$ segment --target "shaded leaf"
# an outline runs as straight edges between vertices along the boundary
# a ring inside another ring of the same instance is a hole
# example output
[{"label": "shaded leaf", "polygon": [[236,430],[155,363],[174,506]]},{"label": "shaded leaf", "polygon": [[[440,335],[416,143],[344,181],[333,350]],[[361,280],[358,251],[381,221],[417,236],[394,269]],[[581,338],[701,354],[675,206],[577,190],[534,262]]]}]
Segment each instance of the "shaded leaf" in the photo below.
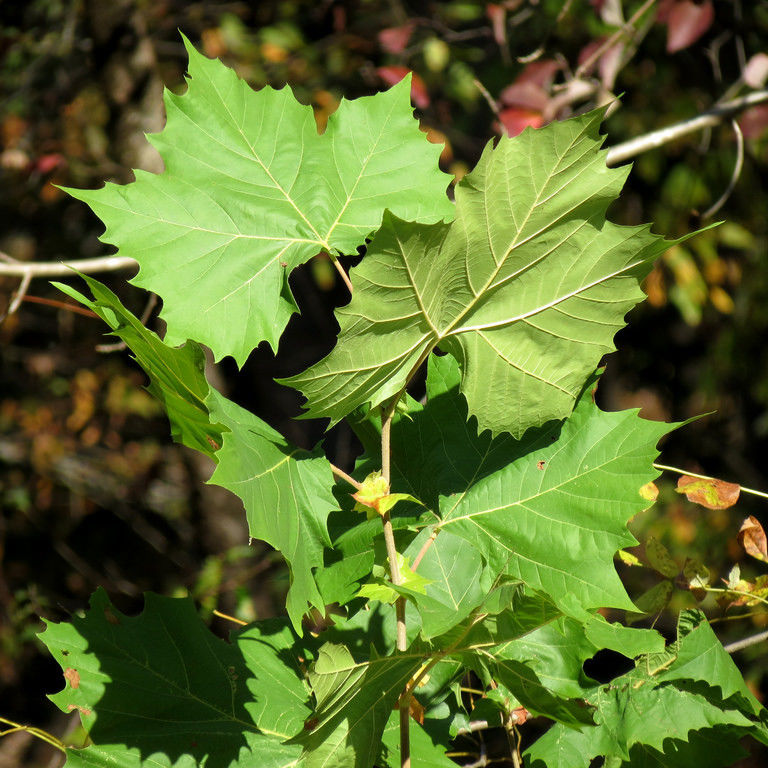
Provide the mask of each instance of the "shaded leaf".
[{"label": "shaded leaf", "polygon": [[351,768],[370,768],[380,751],[381,737],[396,701],[405,685],[420,667],[423,657],[417,652],[373,659],[367,662],[356,663],[347,647],[327,643],[321,647],[316,661],[309,674],[309,683],[316,700],[316,709],[309,728],[295,740],[304,747],[300,764],[304,768],[324,768],[330,765],[347,766]]},{"label": "shaded leaf", "polygon": [[638,283],[669,244],[645,227],[621,227],[605,221],[605,210],[622,188],[628,169],[607,169],[600,147],[599,125],[603,112],[597,111],[487,146],[475,170],[463,178],[456,190],[456,219],[452,224],[418,225],[387,214],[362,263],[352,271],[355,290],[351,303],[337,311],[341,329],[337,346],[324,360],[284,382],[301,389],[308,399],[308,416],[329,416],[335,422],[362,404],[378,405],[399,392],[412,373],[437,344],[461,362],[463,391],[481,430],[508,431],[519,438],[528,428],[568,416],[585,382],[603,355],[613,349],[613,335],[624,325],[624,314],[644,297]]},{"label": "shaded leaf", "polygon": [[[137,617],[126,617],[112,606],[102,589],[93,594],[90,611],[68,623],[49,623],[40,637],[62,668],[76,668],[81,680],[76,689],[69,685],[50,698],[66,713],[77,709],[94,745],[69,752],[68,766],[190,767],[225,768],[266,766],[276,768],[295,764],[299,751],[297,747],[280,743],[298,732],[309,711],[294,649],[295,635],[276,622],[263,633],[255,626],[236,634],[231,645],[215,637],[198,617],[191,600],[146,595],[144,611]],[[295,668],[285,662],[293,656]]]},{"label": "shaded leaf", "polygon": [[662,575],[668,578],[674,578],[678,574],[680,570],[665,546],[653,536],[649,536],[645,543],[644,547],[646,556],[651,567]]},{"label": "shaded leaf", "polygon": [[132,281],[161,295],[170,344],[179,344],[191,338],[207,345],[218,359],[231,354],[241,366],[254,347],[264,339],[274,348],[296,306],[286,280],[291,270],[320,251],[352,253],[379,224],[385,208],[414,220],[435,221],[453,214],[444,191],[450,179],[436,167],[441,148],[428,143],[412,116],[407,81],[382,94],[342,103],[329,120],[326,132],[319,136],[311,107],[300,104],[288,89],[254,91],[230,69],[197,53],[187,40],[189,83],[186,95],[165,94],[167,127],[149,138],[164,159],[165,171],[160,176],[136,170],[136,182],[122,187],[111,183],[98,191],[68,190],[73,196],[89,204],[107,226],[103,239],[140,263],[140,272]]},{"label": "shaded leaf", "polygon": [[683,475],[678,480],[676,491],[685,495],[688,500],[710,509],[725,509],[734,505],[738,500],[740,492],[740,486],[734,483],[730,483],[714,478],[699,478]]},{"label": "shaded leaf", "polygon": [[[607,765],[630,764],[630,749],[643,744],[643,759],[652,757],[650,750],[667,755],[679,755],[682,765],[689,765],[687,758],[690,750],[700,749],[699,737],[710,738],[718,726],[728,726],[727,734],[752,734],[764,739],[764,726],[755,718],[764,711],[751,695],[745,696],[746,687],[732,660],[715,638],[701,612],[687,611],[680,615],[678,640],[662,653],[640,658],[634,670],[588,692],[585,699],[596,708],[595,725],[566,728],[557,723],[527,751],[527,765],[533,768],[555,765],[567,765],[571,768],[587,768],[594,757],[605,756]],[[678,765],[667,758],[661,765]]]}]

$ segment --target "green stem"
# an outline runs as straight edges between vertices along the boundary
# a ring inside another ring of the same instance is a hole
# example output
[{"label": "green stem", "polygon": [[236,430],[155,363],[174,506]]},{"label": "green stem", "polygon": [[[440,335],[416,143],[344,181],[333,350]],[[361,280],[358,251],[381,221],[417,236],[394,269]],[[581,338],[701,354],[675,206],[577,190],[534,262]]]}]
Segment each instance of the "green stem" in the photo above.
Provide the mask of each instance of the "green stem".
[{"label": "green stem", "polygon": [[[411,768],[409,727],[410,705],[410,691],[407,686],[400,695],[398,705],[399,712],[401,768]],[[382,464],[382,476],[389,487],[391,480],[391,431],[392,417],[396,406],[397,398],[382,414],[381,448]],[[382,516],[384,536],[390,569],[390,577],[393,584],[397,586],[403,582],[398,563],[394,533],[389,512],[385,512]],[[396,645],[399,652],[407,651],[407,630],[405,618],[405,597],[399,596],[395,602],[397,629]]]},{"label": "green stem", "polygon": [[0,737],[16,732],[23,731],[28,733],[34,736],[65,753],[66,753],[66,746],[57,738],[51,734],[41,729],[35,727],[22,725],[2,717],[0,717],[0,722],[11,727],[0,732]]},{"label": "green stem", "polygon": [[[656,463],[652,463],[654,468],[663,471],[670,471],[682,475],[687,475],[698,479],[709,480],[717,480],[717,478],[684,470],[676,467]],[[768,499],[768,493],[756,490],[740,485],[740,490],[746,493]]]}]

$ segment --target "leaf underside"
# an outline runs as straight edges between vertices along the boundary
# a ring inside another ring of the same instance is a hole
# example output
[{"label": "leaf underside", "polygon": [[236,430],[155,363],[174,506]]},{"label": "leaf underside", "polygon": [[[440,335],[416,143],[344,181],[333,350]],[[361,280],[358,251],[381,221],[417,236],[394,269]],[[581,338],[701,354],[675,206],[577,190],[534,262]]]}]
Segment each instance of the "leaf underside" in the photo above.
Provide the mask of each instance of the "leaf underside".
[{"label": "leaf underside", "polygon": [[352,271],[355,290],[350,304],[337,311],[341,329],[337,346],[325,359],[284,382],[300,389],[307,398],[308,416],[325,416],[336,422],[365,402],[377,406],[401,390],[414,371],[437,345],[461,362],[463,392],[481,431],[508,432],[519,438],[528,428],[568,416],[586,380],[604,354],[613,350],[613,336],[624,324],[624,316],[644,295],[639,286],[655,259],[672,244],[643,226],[625,227],[605,221],[606,208],[619,194],[629,169],[607,169],[599,129],[602,110],[536,130],[529,130],[514,139],[502,138],[495,148],[488,144],[477,166],[456,187],[456,217],[451,223],[419,224],[387,213],[361,264]]}]

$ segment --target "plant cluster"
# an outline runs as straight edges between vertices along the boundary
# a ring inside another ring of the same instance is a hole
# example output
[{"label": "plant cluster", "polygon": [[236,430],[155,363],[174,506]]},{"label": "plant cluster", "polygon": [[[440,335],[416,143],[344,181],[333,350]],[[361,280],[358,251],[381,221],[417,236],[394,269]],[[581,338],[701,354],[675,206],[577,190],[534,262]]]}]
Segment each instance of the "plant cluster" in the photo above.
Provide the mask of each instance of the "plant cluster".
[{"label": "plant cluster", "polygon": [[[455,186],[455,204],[446,195],[449,177],[438,169],[439,147],[428,143],[412,116],[407,80],[378,95],[342,102],[320,135],[311,108],[298,104],[289,89],[253,91],[231,71],[189,46],[189,88],[183,96],[166,93],[167,127],[150,139],[166,163],[162,175],[137,172],[134,184],[70,193],[89,204],[106,225],[105,239],[141,266],[133,282],[163,298],[164,340],[145,328],[102,283],[83,275],[92,297],[64,284],[59,288],[94,312],[128,345],[169,417],[173,439],[210,457],[217,465],[210,480],[242,498],[250,534],[281,551],[291,572],[285,619],[257,620],[222,642],[207,629],[189,600],[149,595],[139,617],[124,616],[98,591],[85,615],[49,625],[40,637],[63,669],[66,687],[52,698],[63,711],[78,711],[93,743],[83,749],[66,749],[68,767],[148,766],[451,766],[453,741],[480,720],[506,728],[516,765],[586,767],[598,756],[611,766],[726,766],[744,752],[738,743],[747,733],[768,744],[766,714],[699,610],[684,611],[669,645],[658,631],[609,622],[605,610],[637,612],[613,565],[617,553],[636,544],[626,522],[647,507],[659,440],[678,425],[640,420],[637,411],[604,412],[593,402],[602,360],[629,310],[644,297],[639,284],[671,243],[642,226],[618,226],[605,219],[630,170],[606,168],[598,111],[489,144],[475,168]],[[259,418],[216,391],[205,378],[204,344],[217,360],[230,355],[241,365],[260,342],[275,347],[296,306],[287,280],[291,270],[324,250],[334,261],[364,246],[366,255],[350,275],[351,302],[338,310],[339,342],[327,357],[284,382],[307,396],[307,416],[349,421],[366,449],[351,475],[329,463],[321,449],[299,450]],[[588,677],[583,664],[605,648],[627,657],[629,671],[603,684]],[[519,739],[534,715],[553,724],[520,755]],[[424,401],[411,398],[407,386],[427,367]],[[463,692],[470,677],[479,696],[469,708]]]}]

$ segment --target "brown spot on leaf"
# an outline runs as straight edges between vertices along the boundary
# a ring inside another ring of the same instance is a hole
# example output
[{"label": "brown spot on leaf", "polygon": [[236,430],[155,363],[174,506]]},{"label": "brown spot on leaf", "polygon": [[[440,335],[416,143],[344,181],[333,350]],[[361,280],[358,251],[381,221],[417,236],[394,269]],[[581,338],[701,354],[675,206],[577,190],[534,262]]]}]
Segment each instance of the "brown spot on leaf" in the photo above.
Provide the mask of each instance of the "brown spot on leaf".
[{"label": "brown spot on leaf", "polygon": [[69,683],[73,689],[78,689],[80,682],[80,677],[79,673],[76,669],[72,668],[67,668],[64,672],[64,677]]},{"label": "brown spot on leaf", "polygon": [[69,712],[77,710],[84,716],[88,716],[92,713],[90,709],[76,704],[69,704],[67,708]]},{"label": "brown spot on leaf", "polygon": [[679,478],[676,491],[685,495],[691,501],[707,508],[715,510],[726,509],[732,506],[737,502],[740,492],[740,485],[733,483],[729,483],[715,478],[705,479],[685,475]]},{"label": "brown spot on leaf", "polygon": [[768,545],[763,527],[757,519],[753,516],[749,516],[743,522],[737,537],[740,544],[749,555],[764,562],[768,562]]},{"label": "brown spot on leaf", "polygon": [[206,439],[214,451],[218,451],[219,450],[221,446],[214,440],[210,436],[206,436]]},{"label": "brown spot on leaf", "polygon": [[537,463],[537,469],[540,470],[544,470],[545,464],[546,462],[543,460],[539,460]]},{"label": "brown spot on leaf", "polygon": [[304,722],[304,730],[310,732],[316,728],[319,722],[318,718],[314,717],[309,717]]},{"label": "brown spot on leaf", "polygon": [[114,625],[120,625],[120,620],[109,607],[104,609],[104,615],[107,622]]}]

